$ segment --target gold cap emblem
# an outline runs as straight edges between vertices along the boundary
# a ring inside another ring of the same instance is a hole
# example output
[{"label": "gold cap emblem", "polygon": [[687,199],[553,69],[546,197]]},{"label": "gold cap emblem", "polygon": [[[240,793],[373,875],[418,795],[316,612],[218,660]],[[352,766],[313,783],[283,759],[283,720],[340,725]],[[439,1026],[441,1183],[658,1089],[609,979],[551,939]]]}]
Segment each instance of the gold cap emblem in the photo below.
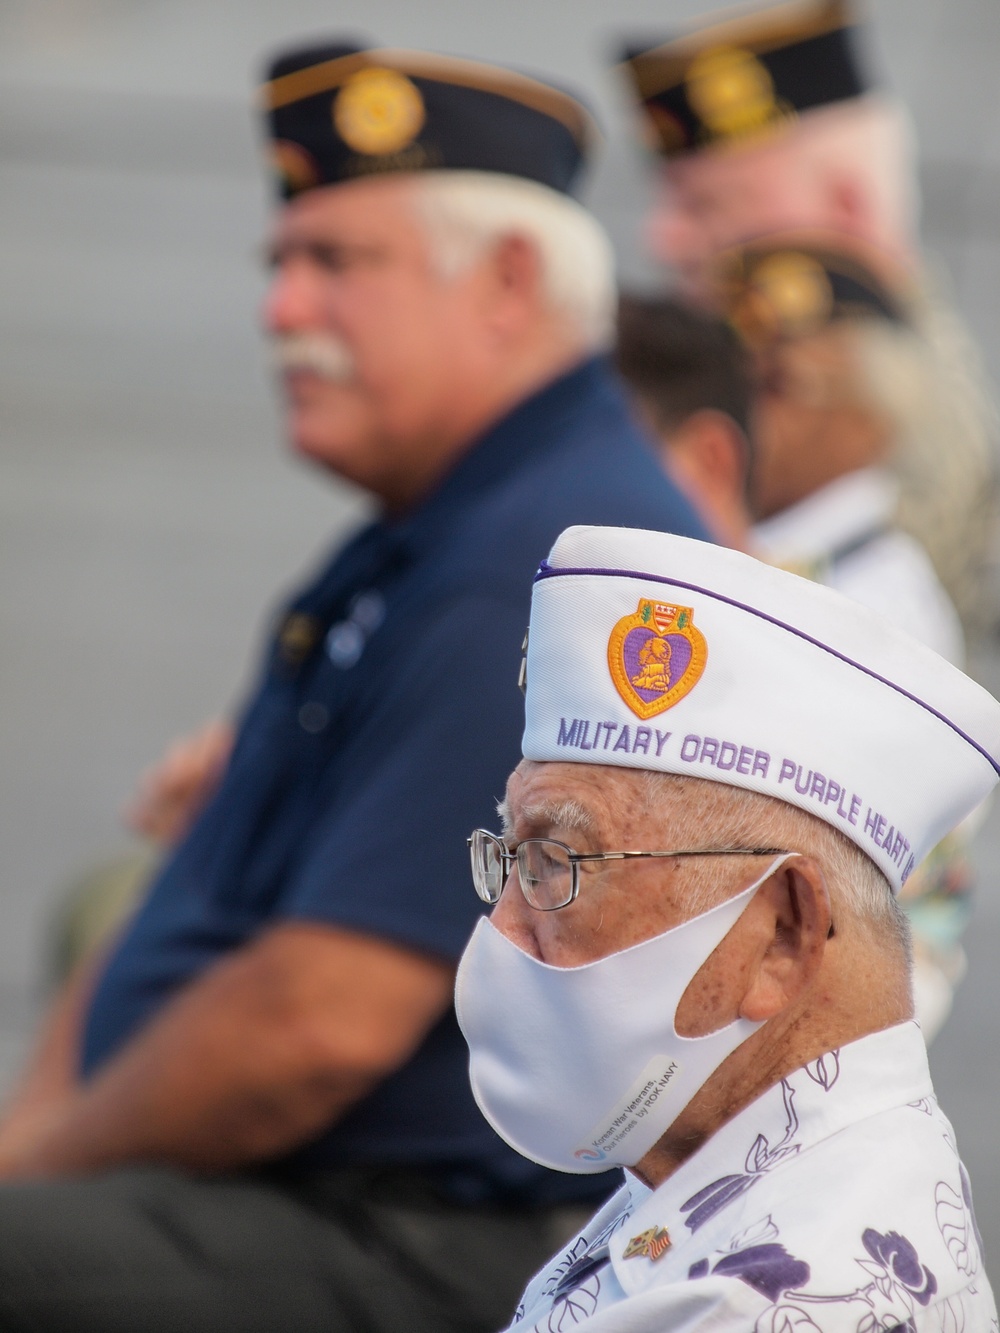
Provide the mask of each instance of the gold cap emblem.
[{"label": "gold cap emblem", "polygon": [[685,79],[689,103],[713,137],[725,139],[735,138],[756,131],[784,118],[788,113],[779,107],[772,78],[764,64],[750,51],[736,47],[716,47],[699,54],[691,63]]},{"label": "gold cap emblem", "polygon": [[333,120],[336,131],[349,147],[360,153],[379,156],[395,153],[413,141],[423,126],[426,116],[423,99],[413,81],[397,71],[380,67],[370,67],[357,71],[344,82],[333,101]]},{"label": "gold cap emblem", "polygon": [[733,303],[730,319],[737,330],[750,341],[768,340],[777,337],[797,337],[821,328],[829,321],[834,303],[833,289],[823,265],[809,255],[794,251],[785,251],[767,257],[755,266],[743,292]]}]

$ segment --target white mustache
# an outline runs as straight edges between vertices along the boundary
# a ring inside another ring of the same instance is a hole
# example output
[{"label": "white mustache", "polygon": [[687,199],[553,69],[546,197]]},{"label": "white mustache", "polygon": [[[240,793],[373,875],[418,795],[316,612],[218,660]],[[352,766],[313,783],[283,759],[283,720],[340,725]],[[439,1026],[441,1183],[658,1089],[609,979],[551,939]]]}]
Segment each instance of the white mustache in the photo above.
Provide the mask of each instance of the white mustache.
[{"label": "white mustache", "polygon": [[333,383],[344,384],[353,379],[355,368],[354,359],[347,345],[340,339],[330,334],[309,333],[278,334],[272,340],[272,358],[275,368],[282,373],[301,371],[312,372]]}]

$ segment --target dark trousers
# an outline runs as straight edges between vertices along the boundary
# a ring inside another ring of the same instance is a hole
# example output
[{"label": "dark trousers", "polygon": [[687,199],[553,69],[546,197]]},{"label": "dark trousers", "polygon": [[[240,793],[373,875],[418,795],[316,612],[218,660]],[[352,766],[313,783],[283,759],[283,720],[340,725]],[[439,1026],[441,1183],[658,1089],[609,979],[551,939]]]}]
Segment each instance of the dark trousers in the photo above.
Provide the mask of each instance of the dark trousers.
[{"label": "dark trousers", "polygon": [[456,1206],[441,1200],[425,1180],[399,1172],[343,1171],[291,1181],[261,1173],[213,1179],[189,1177],[168,1169],[146,1167],[121,1170],[85,1180],[16,1184],[0,1186],[0,1331],[6,1333],[302,1333],[488,1333],[509,1323],[525,1282],[586,1216],[578,1210]]}]

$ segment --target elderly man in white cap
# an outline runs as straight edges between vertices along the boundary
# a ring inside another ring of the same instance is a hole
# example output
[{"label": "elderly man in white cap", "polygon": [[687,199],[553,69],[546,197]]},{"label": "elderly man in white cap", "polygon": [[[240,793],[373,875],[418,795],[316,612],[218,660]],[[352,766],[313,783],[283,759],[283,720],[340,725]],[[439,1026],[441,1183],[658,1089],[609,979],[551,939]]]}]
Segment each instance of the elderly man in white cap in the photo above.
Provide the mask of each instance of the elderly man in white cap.
[{"label": "elderly man in white cap", "polygon": [[[912,1019],[908,928],[894,897],[919,859],[994,786],[1000,769],[1000,704],[948,663],[838,594],[734,552],[658,533],[575,527],[562,535],[536,579],[528,647],[525,758],[508,783],[502,839],[480,830],[470,838],[477,891],[497,908],[476,930],[459,971],[457,1001],[478,1102],[496,1129],[526,1156],[570,1173],[627,1166],[625,1186],[528,1287],[514,1322],[519,1329],[656,1330],[985,1330],[997,1327],[965,1173],[931,1086],[921,1034]],[[641,666],[655,642],[664,671],[655,684]]]}]

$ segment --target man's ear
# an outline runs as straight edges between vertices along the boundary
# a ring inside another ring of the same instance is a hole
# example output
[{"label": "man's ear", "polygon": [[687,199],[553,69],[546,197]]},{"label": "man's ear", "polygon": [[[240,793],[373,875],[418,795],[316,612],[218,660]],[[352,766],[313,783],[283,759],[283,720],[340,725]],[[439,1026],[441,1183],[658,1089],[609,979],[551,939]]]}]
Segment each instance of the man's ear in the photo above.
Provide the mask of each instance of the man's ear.
[{"label": "man's ear", "polygon": [[738,424],[725,413],[714,409],[700,409],[691,414],[666,436],[661,451],[668,472],[691,501],[717,539],[740,549],[746,548],[751,520],[745,499],[748,479],[749,446]]},{"label": "man's ear", "polygon": [[740,1016],[752,1021],[763,1022],[773,1018],[801,998],[814,981],[822,964],[827,946],[834,933],[828,889],[822,869],[812,857],[796,856],[785,862],[758,891],[748,912],[753,914],[748,923],[756,939],[757,955],[747,977],[747,986],[740,1008]]},{"label": "man's ear", "polygon": [[690,474],[692,482],[712,491],[738,497],[744,493],[748,460],[748,446],[736,422],[722,411],[706,408],[693,412],[670,433],[667,454],[672,464]]},{"label": "man's ear", "polygon": [[850,232],[864,232],[870,223],[872,211],[868,199],[867,193],[859,179],[848,174],[838,173],[827,184],[827,209],[834,220],[835,226],[844,228]]},{"label": "man's ear", "polygon": [[542,283],[542,262],[536,245],[526,237],[513,232],[501,237],[495,246],[492,257],[493,295],[498,298],[494,308],[494,316],[502,323],[515,322],[526,317],[533,318],[540,302]]}]

